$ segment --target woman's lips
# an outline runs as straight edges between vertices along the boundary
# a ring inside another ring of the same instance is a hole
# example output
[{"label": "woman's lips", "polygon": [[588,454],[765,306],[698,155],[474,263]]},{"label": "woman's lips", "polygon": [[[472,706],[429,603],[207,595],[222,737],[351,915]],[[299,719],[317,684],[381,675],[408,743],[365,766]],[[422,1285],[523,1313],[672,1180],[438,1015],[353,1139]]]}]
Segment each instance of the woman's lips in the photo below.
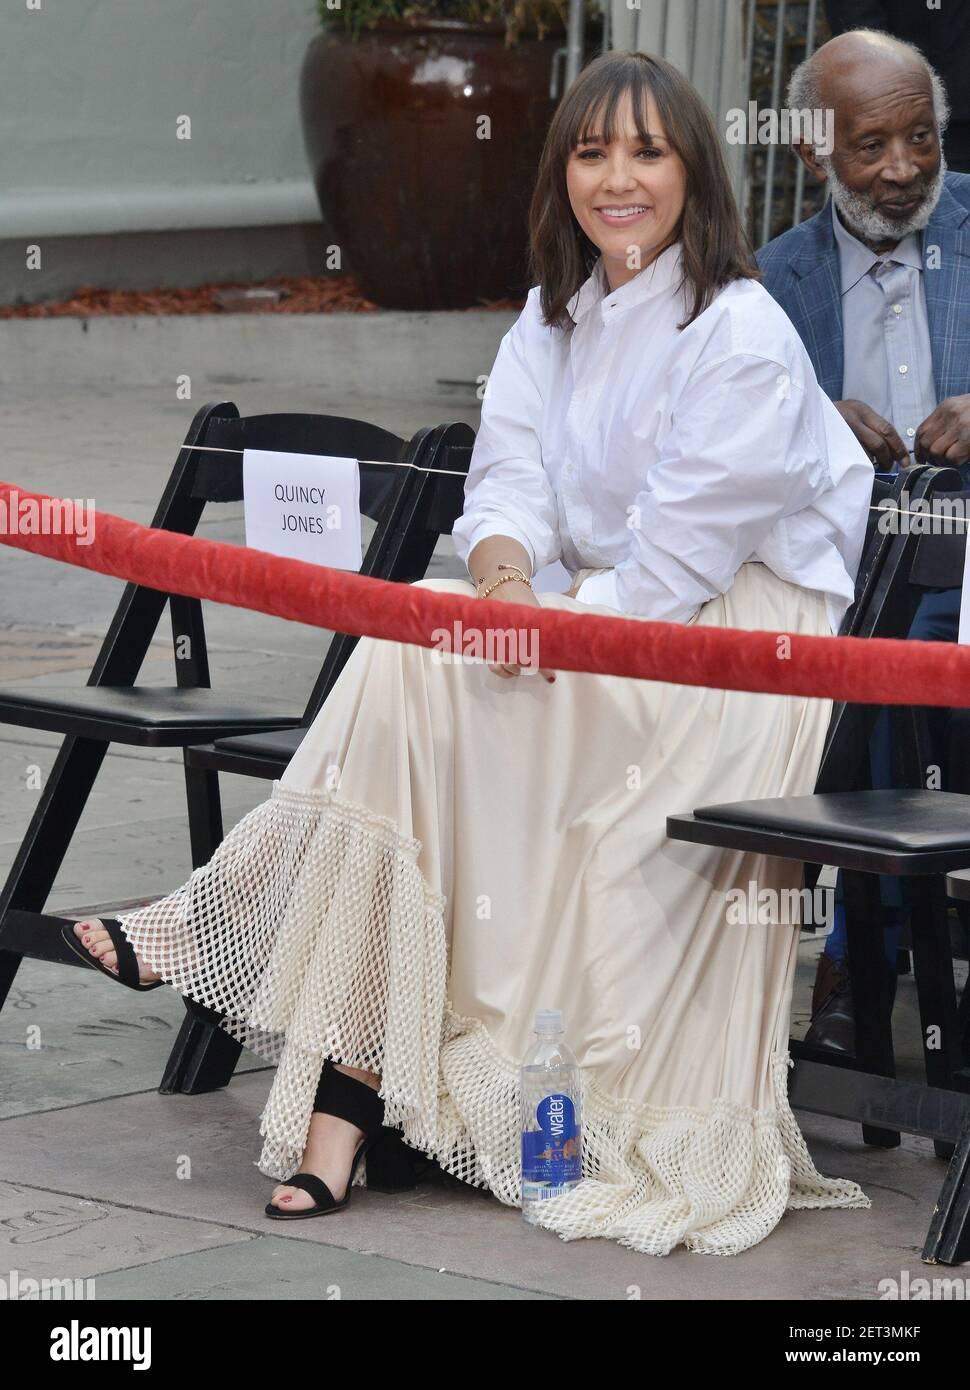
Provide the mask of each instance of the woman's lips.
[{"label": "woman's lips", "polygon": [[620,217],[610,216],[601,209],[597,208],[594,211],[601,221],[608,225],[613,226],[632,224],[641,220],[648,215],[651,209],[647,208],[642,212]]}]

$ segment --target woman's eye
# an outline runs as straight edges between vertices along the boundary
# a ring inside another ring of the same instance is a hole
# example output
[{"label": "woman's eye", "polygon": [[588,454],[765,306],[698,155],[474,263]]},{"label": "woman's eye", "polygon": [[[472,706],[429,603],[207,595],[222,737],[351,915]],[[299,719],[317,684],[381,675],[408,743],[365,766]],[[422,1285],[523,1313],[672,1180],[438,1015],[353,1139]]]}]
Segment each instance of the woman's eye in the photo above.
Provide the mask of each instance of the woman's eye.
[{"label": "woman's eye", "polygon": [[[646,147],[636,152],[639,154],[644,154],[653,159],[661,157],[662,151],[656,147]],[[578,157],[582,160],[586,160],[591,156],[595,157],[603,153],[597,150],[587,150],[579,153]]]}]

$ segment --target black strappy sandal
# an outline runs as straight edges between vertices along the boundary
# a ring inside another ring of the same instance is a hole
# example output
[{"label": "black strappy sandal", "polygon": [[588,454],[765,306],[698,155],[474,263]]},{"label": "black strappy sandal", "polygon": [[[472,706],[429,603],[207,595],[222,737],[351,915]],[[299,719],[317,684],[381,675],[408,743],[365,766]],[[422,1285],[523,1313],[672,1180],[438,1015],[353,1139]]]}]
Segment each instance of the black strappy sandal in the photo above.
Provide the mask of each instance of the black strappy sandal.
[{"label": "black strappy sandal", "polygon": [[98,958],[91,955],[74,932],[75,922],[65,923],[61,929],[61,937],[72,952],[90,966],[114,981],[139,992],[146,992],[166,983],[161,979],[146,983],[140,982],[136,954],[117,919],[101,918],[100,922],[107,931],[117,957],[117,971],[111,970]]},{"label": "black strappy sandal", "polygon": [[380,1190],[400,1190],[414,1186],[413,1176],[409,1183],[400,1172],[398,1182],[387,1183],[392,1173],[381,1174],[379,1162],[374,1164],[376,1171],[372,1174],[372,1161],[389,1141],[393,1161],[398,1157],[393,1143],[400,1140],[397,1132],[383,1128],[384,1102],[373,1087],[337,1069],[329,1058],[324,1063],[314,1103],[314,1111],[333,1115],[346,1120],[365,1132],[354,1154],[344,1196],[338,1203],[324,1181],[312,1174],[296,1173],[283,1184],[308,1192],[316,1205],[308,1209],[289,1212],[269,1202],[264,1213],[272,1219],[285,1220],[307,1219],[327,1215],[342,1209],[349,1203],[354,1179],[359,1163],[368,1153],[368,1185]]}]

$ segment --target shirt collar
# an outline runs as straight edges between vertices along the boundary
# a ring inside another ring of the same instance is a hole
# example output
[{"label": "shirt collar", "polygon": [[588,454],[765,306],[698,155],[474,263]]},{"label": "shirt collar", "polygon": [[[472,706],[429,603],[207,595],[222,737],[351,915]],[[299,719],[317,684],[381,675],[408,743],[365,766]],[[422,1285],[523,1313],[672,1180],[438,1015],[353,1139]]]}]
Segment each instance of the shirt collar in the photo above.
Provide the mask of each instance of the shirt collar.
[{"label": "shirt collar", "polygon": [[881,255],[875,252],[846,228],[837,214],[834,201],[830,199],[834,233],[839,250],[842,294],[846,294],[879,262],[887,259],[922,270],[921,233],[910,233],[890,251]]},{"label": "shirt collar", "polygon": [[567,311],[577,324],[598,302],[603,321],[625,310],[679,286],[682,276],[681,244],[677,242],[668,248],[649,265],[616,290],[610,291],[605,272],[602,255],[598,258],[589,277],[567,304]]}]

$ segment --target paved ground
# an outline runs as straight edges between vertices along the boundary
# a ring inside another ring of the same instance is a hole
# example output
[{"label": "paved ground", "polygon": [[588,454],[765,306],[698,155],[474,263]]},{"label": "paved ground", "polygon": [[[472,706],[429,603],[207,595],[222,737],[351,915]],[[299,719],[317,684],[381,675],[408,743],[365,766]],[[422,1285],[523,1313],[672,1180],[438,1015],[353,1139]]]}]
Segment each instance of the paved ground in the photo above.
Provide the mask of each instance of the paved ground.
[{"label": "paved ground", "polygon": [[[874,1200],[870,1212],[790,1213],[767,1241],[741,1258],[721,1260],[678,1252],[661,1262],[600,1240],[567,1244],[524,1227],[517,1213],[468,1188],[426,1186],[396,1197],[357,1191],[350,1209],[334,1218],[279,1229],[261,1216],[271,1184],[256,1170],[258,1117],[271,1075],[256,1058],[247,1058],[230,1089],[203,1097],[161,1097],[155,1088],[181,1016],[181,1004],[168,990],[141,1000],[86,971],[27,962],[0,1017],[0,1276],[94,1278],[98,1296],[192,1299],[372,1298],[515,1299],[742,1298],[873,1299],[880,1279],[925,1273],[918,1256],[944,1167],[922,1141],[908,1140],[895,1152],[866,1149],[855,1126],[801,1115],[802,1127],[819,1168],[857,1179]],[[198,401],[226,396],[226,385],[196,383],[196,402],[180,404],[151,386],[16,387],[0,405],[5,478],[65,496],[93,497],[101,508],[146,521]],[[50,901],[53,911],[78,911],[169,891],[190,871],[179,757],[113,749]],[[83,683],[120,589],[116,583],[0,548],[0,682]],[[225,608],[209,612],[213,681],[257,695],[279,690],[308,691],[321,659],[321,632]],[[241,380],[229,392],[246,414],[272,410],[333,410],[368,418],[402,433],[445,418],[478,422],[473,389],[431,387],[425,397],[329,399],[324,390]],[[0,868],[6,873],[36,802],[36,781],[52,765],[57,739],[1,727],[0,737]],[[224,807],[229,825],[264,797],[266,784],[224,777]],[[897,1013],[904,1067],[918,1047],[912,980],[902,979]],[[817,942],[806,937],[799,975],[795,1028],[803,1028]],[[240,508],[230,507],[204,525],[203,534],[242,541]],[[169,683],[171,657],[164,635],[145,668],[144,679]],[[448,544],[443,544],[431,572],[460,574]]]}]

